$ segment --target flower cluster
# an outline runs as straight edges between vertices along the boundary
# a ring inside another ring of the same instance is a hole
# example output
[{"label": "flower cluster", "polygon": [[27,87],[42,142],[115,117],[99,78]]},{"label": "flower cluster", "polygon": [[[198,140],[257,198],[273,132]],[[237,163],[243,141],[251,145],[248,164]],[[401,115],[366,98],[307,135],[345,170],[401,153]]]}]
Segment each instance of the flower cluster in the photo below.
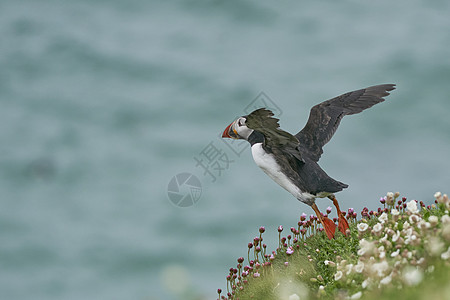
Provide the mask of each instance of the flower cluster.
[{"label": "flower cluster", "polygon": [[[396,202],[398,194],[388,193],[386,197],[381,198],[380,202],[387,205],[380,214],[369,214],[372,218],[370,223],[364,218],[357,226],[359,241],[359,248],[357,252],[358,260],[351,262],[342,259],[336,263],[336,271],[334,275],[334,280],[343,284],[357,286],[361,288],[359,296],[363,295],[361,291],[388,286],[394,286],[398,288],[417,285],[422,281],[426,273],[434,271],[428,263],[437,257],[445,261],[450,261],[450,218],[448,212],[449,201],[447,195],[435,194],[436,202],[440,204],[440,210],[433,204],[429,209],[422,205],[421,211],[416,200],[406,201],[406,197]],[[363,217],[368,217],[363,211]]]},{"label": "flower cluster", "polygon": [[[289,258],[295,254],[296,256],[300,255],[299,250],[307,246],[306,239],[319,234],[325,237],[325,233],[318,220],[317,216],[311,215],[308,217],[304,212],[297,223],[297,228],[291,226],[288,236],[281,236],[284,229],[282,225],[278,226],[279,239],[278,248],[270,253],[266,253],[267,245],[263,243],[263,234],[265,231],[265,226],[259,227],[259,236],[254,237],[253,241],[248,243],[248,251],[247,253],[248,265],[243,265],[244,258],[238,258],[238,263],[236,268],[230,268],[229,273],[226,278],[227,280],[227,291],[226,295],[222,295],[222,290],[218,289],[219,298],[224,299],[233,299],[238,292],[243,290],[250,280],[255,279],[272,272],[272,263],[276,258],[284,260],[283,265],[289,267]],[[351,207],[348,211],[348,216],[349,220],[356,220],[357,215]],[[327,214],[323,214],[326,218],[331,212],[331,207],[327,207]],[[312,261],[310,255],[307,260]],[[337,222],[337,218],[334,218],[334,222]]]},{"label": "flower cluster", "polygon": [[[259,234],[248,244],[247,263],[245,266],[243,257],[238,258],[236,268],[230,268],[227,278],[227,293],[222,296],[222,290],[218,289],[219,299],[245,299],[255,296],[254,289],[250,295],[245,292],[260,283],[264,286],[271,286],[270,291],[285,290],[292,291],[282,297],[288,299],[303,299],[305,288],[316,294],[319,298],[323,296],[333,296],[333,292],[339,291],[339,298],[358,299],[364,294],[382,287],[404,288],[419,285],[434,269],[434,265],[442,263],[450,268],[450,200],[446,194],[435,193],[435,203],[427,206],[421,201],[412,200],[408,202],[406,197],[400,198],[400,193],[388,193],[379,200],[383,206],[375,210],[362,209],[360,221],[352,208],[345,213],[349,221],[352,235],[346,237],[338,232],[335,239],[329,241],[324,233],[316,216],[301,215],[296,227],[290,227],[287,236],[282,236],[284,229],[280,224],[278,228],[279,237],[276,251],[268,252],[263,240],[264,227],[259,227]],[[294,276],[289,281],[291,286],[295,282],[304,289],[291,290],[281,287],[283,283],[278,278],[284,278]],[[326,211],[326,216],[331,213],[331,206]],[[305,270],[307,264],[311,264],[311,270]]]}]

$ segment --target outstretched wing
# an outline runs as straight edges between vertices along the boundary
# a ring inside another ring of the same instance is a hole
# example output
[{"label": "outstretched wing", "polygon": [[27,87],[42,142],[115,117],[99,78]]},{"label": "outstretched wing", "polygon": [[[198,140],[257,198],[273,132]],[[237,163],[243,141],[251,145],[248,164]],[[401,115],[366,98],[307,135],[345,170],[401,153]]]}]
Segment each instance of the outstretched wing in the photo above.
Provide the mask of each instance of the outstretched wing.
[{"label": "outstretched wing", "polygon": [[273,150],[277,151],[279,150],[286,154],[290,154],[302,162],[303,160],[299,151],[298,147],[300,143],[296,137],[287,132],[280,129],[278,124],[279,119],[272,117],[274,116],[273,112],[265,108],[261,108],[254,111],[245,117],[246,121],[245,123],[247,127],[257,131],[261,133],[265,136],[265,145]]},{"label": "outstretched wing", "polygon": [[385,84],[381,85],[373,86],[367,88],[347,93],[321,103],[315,106],[311,109],[309,118],[304,128],[294,136],[300,141],[300,147],[306,151],[313,160],[318,161],[323,152],[322,148],[331,138],[335,132],[341,120],[344,116],[358,113],[376,104],[384,101],[383,97],[388,96],[390,91],[395,89],[395,84]]}]

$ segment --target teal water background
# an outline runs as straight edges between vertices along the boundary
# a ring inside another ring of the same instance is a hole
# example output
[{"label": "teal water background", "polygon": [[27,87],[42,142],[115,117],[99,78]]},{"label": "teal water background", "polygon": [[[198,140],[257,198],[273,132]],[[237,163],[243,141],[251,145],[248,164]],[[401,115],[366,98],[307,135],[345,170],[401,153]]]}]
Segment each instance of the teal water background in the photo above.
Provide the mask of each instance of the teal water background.
[{"label": "teal water background", "polygon": [[[0,8],[0,299],[214,299],[217,288],[225,289],[228,268],[236,265],[236,257],[246,256],[246,245],[258,232],[259,226],[266,226],[266,242],[272,250],[277,242],[276,226],[294,226],[300,214],[313,212],[274,183],[254,164],[248,148],[238,157],[217,136],[262,91],[281,109],[281,128],[294,133],[304,126],[312,105],[345,92],[380,83],[397,83],[397,88],[386,101],[361,114],[344,118],[335,136],[325,148],[320,164],[333,177],[350,185],[337,196],[343,207],[376,209],[379,198],[389,191],[399,191],[406,197],[431,203],[434,191],[450,192],[450,2],[446,1],[265,1],[114,1],[1,0]],[[167,186],[172,177],[181,172],[194,173],[202,183],[202,196],[194,206],[185,209],[175,206],[168,199]],[[233,161],[213,182],[194,161],[211,142]],[[318,199],[319,208],[325,209],[331,202]]]}]

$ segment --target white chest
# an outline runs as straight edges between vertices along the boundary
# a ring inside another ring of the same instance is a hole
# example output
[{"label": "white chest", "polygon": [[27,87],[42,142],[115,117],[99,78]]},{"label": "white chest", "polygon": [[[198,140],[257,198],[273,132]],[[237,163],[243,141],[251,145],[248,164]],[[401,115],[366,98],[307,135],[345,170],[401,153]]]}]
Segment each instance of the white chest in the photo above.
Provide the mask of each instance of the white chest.
[{"label": "white chest", "polygon": [[303,202],[303,199],[313,197],[313,196],[308,193],[304,193],[281,171],[281,167],[276,161],[273,155],[266,153],[262,147],[262,143],[256,143],[251,147],[252,153],[253,158],[256,164],[271,178],[295,197]]}]

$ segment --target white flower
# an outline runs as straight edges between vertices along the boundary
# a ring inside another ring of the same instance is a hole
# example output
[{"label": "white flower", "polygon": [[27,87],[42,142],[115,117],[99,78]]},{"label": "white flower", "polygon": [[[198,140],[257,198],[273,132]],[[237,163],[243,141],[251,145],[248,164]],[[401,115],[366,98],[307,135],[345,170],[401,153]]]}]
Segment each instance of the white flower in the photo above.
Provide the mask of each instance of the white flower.
[{"label": "white flower", "polygon": [[413,243],[417,240],[417,236],[414,234],[412,234],[408,236],[407,237],[405,241],[405,244],[408,244],[412,242]]},{"label": "white flower", "polygon": [[385,285],[389,284],[390,283],[392,279],[391,275],[384,277],[381,281],[380,279],[380,284]]},{"label": "white flower", "polygon": [[325,260],[324,263],[326,265],[330,265],[328,266],[334,267],[336,265],[333,261]]},{"label": "white flower", "polygon": [[408,228],[403,229],[402,232],[404,235],[404,236],[408,238],[411,237],[412,233],[413,233],[413,229],[412,228],[408,226]]},{"label": "white flower", "polygon": [[400,214],[398,210],[396,209],[391,209],[392,219],[396,222],[399,218],[399,214]]},{"label": "white flower", "polygon": [[350,265],[346,265],[346,275],[349,275],[351,273],[353,266],[353,264],[348,264]]},{"label": "white flower", "polygon": [[437,192],[434,194],[434,198],[436,198],[436,199],[441,197],[442,193],[441,195],[441,192]]},{"label": "white flower", "polygon": [[399,239],[400,235],[400,233],[397,229],[397,231],[392,237],[392,241],[395,242]]},{"label": "white flower", "polygon": [[441,254],[444,244],[439,238],[435,237],[431,237],[428,242],[428,250],[432,255],[436,256],[440,254]]},{"label": "white flower", "polygon": [[374,225],[373,229],[375,233],[377,233],[382,232],[380,231],[384,228],[383,227],[381,223],[378,223]]},{"label": "white flower", "polygon": [[405,221],[403,225],[403,229],[408,229],[410,226],[411,225],[407,222],[409,221]]},{"label": "white flower", "polygon": [[378,219],[379,219],[379,220],[383,225],[387,220],[388,222],[388,215],[384,212],[383,212]]},{"label": "white flower", "polygon": [[420,228],[424,230],[424,229],[428,229],[432,226],[431,225],[430,223],[423,220],[421,220],[418,225]]},{"label": "white flower", "polygon": [[407,210],[412,213],[416,213],[418,212],[417,203],[415,200],[412,200],[407,203]]},{"label": "white flower", "polygon": [[359,242],[360,248],[357,253],[360,256],[366,255],[370,255],[373,252],[374,248],[375,247],[373,242],[369,242],[364,239],[361,239]]},{"label": "white flower", "polygon": [[393,192],[389,192],[386,194],[387,198],[393,198],[394,197],[394,193]]},{"label": "white flower", "polygon": [[446,241],[450,241],[450,223],[448,223],[444,225],[442,229],[442,235]]},{"label": "white flower", "polygon": [[357,226],[358,231],[363,233],[364,232],[367,230],[369,226],[367,225],[369,224],[363,223],[359,223]]},{"label": "white flower", "polygon": [[430,224],[430,225],[434,227],[435,226],[436,226],[439,220],[437,216],[430,216],[428,220],[428,221]]},{"label": "white flower", "polygon": [[450,246],[447,251],[442,253],[441,256],[442,259],[444,260],[448,260],[450,257]]},{"label": "white flower", "polygon": [[358,265],[357,263],[354,267],[355,272],[360,273],[362,273],[364,269],[364,263],[362,261],[358,261]]},{"label": "white flower", "polygon": [[288,300],[300,300],[300,298],[297,294],[293,294],[289,296]]},{"label": "white flower", "polygon": [[388,270],[389,266],[387,262],[385,261],[383,261],[379,263],[374,263],[372,267],[372,271],[374,271],[378,276],[379,277],[383,277],[386,271]]},{"label": "white flower", "polygon": [[352,295],[349,299],[360,299],[362,295],[362,292],[360,291]]},{"label": "white flower", "polygon": [[423,219],[420,216],[416,215],[411,215],[409,218],[409,222],[412,224],[414,224],[419,222]]},{"label": "white flower", "polygon": [[343,274],[342,271],[337,271],[335,275],[334,274],[334,278],[336,281],[342,278]]},{"label": "white flower", "polygon": [[368,285],[369,287],[370,282],[370,278],[368,278],[364,280],[361,285],[363,289],[367,288]]},{"label": "white flower", "polygon": [[397,249],[397,251],[391,253],[391,257],[395,257],[399,255],[400,251],[400,249]]},{"label": "white flower", "polygon": [[441,221],[443,224],[450,223],[450,216],[448,215],[444,215],[443,217],[442,215]]},{"label": "white flower", "polygon": [[407,267],[403,272],[402,276],[403,280],[406,284],[410,286],[414,286],[418,284],[422,281],[423,277],[423,275],[422,271],[417,268],[409,267]]}]

